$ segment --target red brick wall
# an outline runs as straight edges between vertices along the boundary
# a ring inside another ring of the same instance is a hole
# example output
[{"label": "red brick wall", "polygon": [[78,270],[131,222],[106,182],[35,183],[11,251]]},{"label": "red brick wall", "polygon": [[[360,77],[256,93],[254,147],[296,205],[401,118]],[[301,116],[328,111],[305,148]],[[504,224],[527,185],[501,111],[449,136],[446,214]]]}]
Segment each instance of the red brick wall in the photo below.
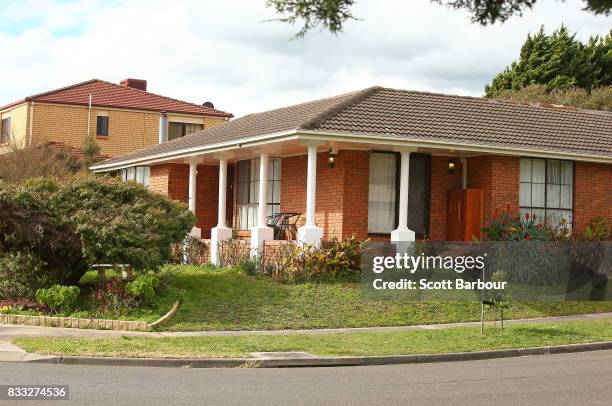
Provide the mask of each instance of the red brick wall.
[{"label": "red brick wall", "polygon": [[462,169],[460,164],[456,161],[456,170],[452,175],[448,171],[448,157],[438,156],[431,156],[431,163],[430,204],[429,227],[429,238],[436,240],[444,240],[446,236],[447,206],[447,190],[461,188],[462,184]]},{"label": "red brick wall", "polygon": [[349,237],[354,234],[360,239],[365,239],[368,235],[369,178],[369,151],[342,151],[341,157],[344,168],[344,197],[343,199],[344,209],[342,229],[342,237]]},{"label": "red brick wall", "polygon": [[199,165],[198,170],[196,190],[196,226],[202,229],[202,238],[210,238],[211,234],[211,229],[217,225],[218,208],[219,178],[219,167],[210,165]]},{"label": "red brick wall", "polygon": [[[349,237],[354,234],[363,239],[367,237],[369,157],[367,151],[356,151],[342,150],[337,154],[334,168],[328,168],[328,153],[318,153],[317,160],[316,222],[324,231],[324,239]],[[307,155],[282,158],[281,169],[281,211],[294,211],[303,213],[298,225],[299,227],[305,223]]]},{"label": "red brick wall", "polygon": [[[202,238],[210,238],[211,228],[216,227],[218,206],[218,166],[198,165],[198,172],[196,190],[196,226],[202,229]],[[172,199],[188,204],[189,165],[185,164],[165,164],[151,167],[150,190],[166,195]]]},{"label": "red brick wall", "polygon": [[601,216],[607,219],[608,223],[612,223],[612,165],[595,163],[579,162],[575,162],[574,197],[574,212],[573,216],[574,230],[577,233],[581,233],[589,222],[594,218]]},{"label": "red brick wall", "polygon": [[484,221],[486,225],[490,222],[495,211],[501,212],[506,211],[509,206],[512,213],[518,213],[519,199],[519,157],[497,156],[485,155],[469,158],[467,160],[467,180],[469,188],[483,189],[484,193]]}]

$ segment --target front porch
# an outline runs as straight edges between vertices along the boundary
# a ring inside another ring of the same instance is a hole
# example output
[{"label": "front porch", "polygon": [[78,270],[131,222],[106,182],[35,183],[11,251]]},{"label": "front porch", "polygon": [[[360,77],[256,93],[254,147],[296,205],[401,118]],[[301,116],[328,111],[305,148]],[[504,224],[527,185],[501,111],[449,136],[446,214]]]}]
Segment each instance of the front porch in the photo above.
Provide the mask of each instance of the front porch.
[{"label": "front porch", "polygon": [[[258,148],[244,148],[238,153],[200,155],[187,160],[156,165],[151,168],[150,188],[187,203],[198,219],[192,234],[210,241],[212,262],[217,264],[218,256],[214,249],[221,242],[232,237],[243,240],[253,255],[264,254],[278,246],[279,238],[269,226],[269,216],[278,213],[297,213],[296,236],[284,235],[280,238],[298,244],[320,245],[323,240],[348,238],[353,235],[362,240],[369,238],[375,241],[413,241],[417,239],[472,239],[448,235],[450,221],[460,225],[462,213],[452,213],[458,219],[449,218],[449,190],[467,190],[469,183],[478,183],[477,175],[471,177],[467,169],[471,162],[476,171],[491,161],[487,156],[460,154],[451,155],[448,150],[410,149],[385,145],[347,145],[343,144],[286,142],[267,146],[265,154]],[[482,198],[472,219],[478,223],[472,229],[477,237],[485,218]],[[498,207],[505,207],[508,200],[504,198]],[[518,179],[515,200],[512,196],[511,202],[518,200]]]}]

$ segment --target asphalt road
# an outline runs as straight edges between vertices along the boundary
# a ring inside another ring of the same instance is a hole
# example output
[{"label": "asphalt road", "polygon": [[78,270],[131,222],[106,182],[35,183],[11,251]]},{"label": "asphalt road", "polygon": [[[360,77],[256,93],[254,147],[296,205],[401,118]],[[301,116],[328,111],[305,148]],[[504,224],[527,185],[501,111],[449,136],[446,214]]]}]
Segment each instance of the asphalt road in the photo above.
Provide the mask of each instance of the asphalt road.
[{"label": "asphalt road", "polygon": [[[17,363],[0,363],[0,384],[70,384],[70,401],[59,402],[44,401],[39,404],[134,405],[215,405],[219,404],[270,405],[313,404],[348,405],[356,404],[443,405],[612,405],[612,350],[596,352],[448,363],[384,366],[289,369],[195,369],[112,367],[52,365]],[[5,402],[0,404],[24,405],[33,403],[20,401]]]}]

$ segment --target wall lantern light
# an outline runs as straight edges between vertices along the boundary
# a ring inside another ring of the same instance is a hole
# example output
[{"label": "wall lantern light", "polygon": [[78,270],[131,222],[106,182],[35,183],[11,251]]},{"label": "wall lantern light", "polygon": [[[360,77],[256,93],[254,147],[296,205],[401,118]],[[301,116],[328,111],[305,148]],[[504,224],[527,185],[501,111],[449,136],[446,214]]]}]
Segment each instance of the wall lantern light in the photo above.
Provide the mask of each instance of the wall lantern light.
[{"label": "wall lantern light", "polygon": [[453,159],[449,159],[448,164],[448,172],[449,174],[453,174],[456,170],[456,164]]},{"label": "wall lantern light", "polygon": [[333,168],[335,164],[335,157],[337,154],[337,150],[333,149],[330,149],[328,155],[328,166],[329,168]]}]

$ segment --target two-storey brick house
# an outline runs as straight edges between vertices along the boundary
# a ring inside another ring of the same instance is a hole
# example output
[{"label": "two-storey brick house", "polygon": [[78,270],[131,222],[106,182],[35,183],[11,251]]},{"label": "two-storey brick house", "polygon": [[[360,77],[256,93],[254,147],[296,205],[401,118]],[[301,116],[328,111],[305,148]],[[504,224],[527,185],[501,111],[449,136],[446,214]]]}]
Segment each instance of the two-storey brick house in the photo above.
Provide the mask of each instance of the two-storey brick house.
[{"label": "two-storey brick house", "polygon": [[[73,149],[82,149],[87,135],[95,138],[101,149],[101,156],[113,157],[125,154],[220,124],[230,119],[232,115],[214,108],[210,102],[200,105],[186,102],[148,92],[146,80],[126,79],[117,84],[94,79],[88,81],[27,97],[23,99],[0,108],[0,150],[11,140],[18,146],[40,145],[50,143],[67,146]],[[124,175],[134,178],[136,171],[132,170]]]}]

